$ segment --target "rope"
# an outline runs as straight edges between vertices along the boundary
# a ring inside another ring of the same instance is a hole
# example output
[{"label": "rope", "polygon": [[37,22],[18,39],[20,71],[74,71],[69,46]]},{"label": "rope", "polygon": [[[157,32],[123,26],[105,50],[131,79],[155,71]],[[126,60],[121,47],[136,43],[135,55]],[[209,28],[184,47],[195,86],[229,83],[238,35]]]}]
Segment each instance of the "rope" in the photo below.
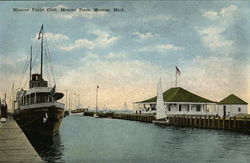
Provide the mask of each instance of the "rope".
[{"label": "rope", "polygon": [[34,72],[34,68],[36,65],[36,60],[39,54],[40,48],[37,48],[37,52],[34,54],[36,54],[32,64],[32,68]]},{"label": "rope", "polygon": [[[47,69],[45,69],[45,71],[48,75],[47,74],[49,83],[51,83],[50,77],[51,75],[49,70]],[[44,52],[45,50],[45,56],[46,62],[49,63],[49,61],[47,51],[45,47]],[[48,65],[49,64],[47,64],[47,65]]]},{"label": "rope", "polygon": [[28,54],[26,60],[24,67],[24,68],[22,72],[23,77],[22,75],[21,80],[19,87],[21,87],[24,79],[25,78],[25,74],[28,68],[29,63],[28,65],[29,61],[28,63],[29,59]]},{"label": "rope", "polygon": [[46,43],[45,44],[46,54],[48,58],[49,67],[52,73],[53,81],[56,86],[56,84],[55,78],[54,71],[52,63],[52,59],[51,58],[49,49],[46,37],[45,35],[45,41]]}]

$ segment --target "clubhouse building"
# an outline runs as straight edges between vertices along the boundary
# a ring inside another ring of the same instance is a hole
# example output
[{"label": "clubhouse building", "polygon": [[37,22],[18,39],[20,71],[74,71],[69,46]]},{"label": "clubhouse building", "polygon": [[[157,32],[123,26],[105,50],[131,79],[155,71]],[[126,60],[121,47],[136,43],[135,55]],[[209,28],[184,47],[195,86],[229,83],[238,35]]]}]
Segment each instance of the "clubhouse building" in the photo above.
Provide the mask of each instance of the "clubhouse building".
[{"label": "clubhouse building", "polygon": [[[212,101],[190,92],[180,87],[172,88],[166,90],[163,94],[163,99],[165,108],[165,112],[167,116],[176,115],[217,115],[223,117],[230,117],[238,115],[247,114],[247,103],[238,97],[232,94],[228,96],[219,102]],[[146,100],[133,103],[133,107],[136,112],[148,113],[152,113],[156,112],[156,104],[157,98],[156,96]]]}]

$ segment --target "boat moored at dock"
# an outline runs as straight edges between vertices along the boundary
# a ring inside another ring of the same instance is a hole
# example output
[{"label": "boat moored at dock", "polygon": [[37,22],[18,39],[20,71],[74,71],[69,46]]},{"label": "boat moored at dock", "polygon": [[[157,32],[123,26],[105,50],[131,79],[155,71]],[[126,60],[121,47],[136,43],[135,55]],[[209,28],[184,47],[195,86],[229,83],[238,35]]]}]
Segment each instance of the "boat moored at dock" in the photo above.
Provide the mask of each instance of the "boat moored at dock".
[{"label": "boat moored at dock", "polygon": [[24,132],[28,134],[32,133],[45,135],[52,136],[56,135],[59,131],[60,126],[62,119],[64,115],[64,104],[57,101],[63,98],[64,94],[56,91],[56,84],[53,88],[48,86],[48,82],[43,79],[43,25],[39,34],[39,39],[41,38],[41,74],[31,74],[32,66],[32,49],[31,47],[30,68],[30,73],[29,90],[22,89],[17,92],[15,103],[15,109],[13,115],[13,117]]}]

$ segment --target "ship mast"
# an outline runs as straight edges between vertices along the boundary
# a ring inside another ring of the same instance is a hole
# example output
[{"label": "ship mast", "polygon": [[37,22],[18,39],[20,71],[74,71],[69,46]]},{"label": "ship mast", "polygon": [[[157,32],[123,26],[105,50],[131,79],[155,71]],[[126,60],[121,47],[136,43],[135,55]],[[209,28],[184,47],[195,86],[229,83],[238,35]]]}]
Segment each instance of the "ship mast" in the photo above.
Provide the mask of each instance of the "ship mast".
[{"label": "ship mast", "polygon": [[31,73],[32,75],[32,47],[31,45],[31,50],[30,63],[30,80],[32,80]]},{"label": "ship mast", "polygon": [[97,84],[96,93],[96,113],[98,110],[98,90],[99,86]]},{"label": "ship mast", "polygon": [[41,38],[41,67],[40,71],[42,72],[40,72],[41,78],[42,81],[43,69],[43,23],[41,29],[41,31],[40,29],[38,40]]}]

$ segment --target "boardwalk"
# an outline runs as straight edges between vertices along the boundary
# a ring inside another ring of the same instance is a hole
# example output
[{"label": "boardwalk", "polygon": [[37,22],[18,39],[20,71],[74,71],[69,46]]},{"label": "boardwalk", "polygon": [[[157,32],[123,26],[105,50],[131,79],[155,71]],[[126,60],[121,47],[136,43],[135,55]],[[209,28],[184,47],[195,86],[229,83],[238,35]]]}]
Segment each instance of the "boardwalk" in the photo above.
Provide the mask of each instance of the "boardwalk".
[{"label": "boardwalk", "polygon": [[43,162],[32,146],[28,140],[25,135],[19,127],[14,120],[8,120],[7,122],[3,123],[0,122],[0,162]]}]

